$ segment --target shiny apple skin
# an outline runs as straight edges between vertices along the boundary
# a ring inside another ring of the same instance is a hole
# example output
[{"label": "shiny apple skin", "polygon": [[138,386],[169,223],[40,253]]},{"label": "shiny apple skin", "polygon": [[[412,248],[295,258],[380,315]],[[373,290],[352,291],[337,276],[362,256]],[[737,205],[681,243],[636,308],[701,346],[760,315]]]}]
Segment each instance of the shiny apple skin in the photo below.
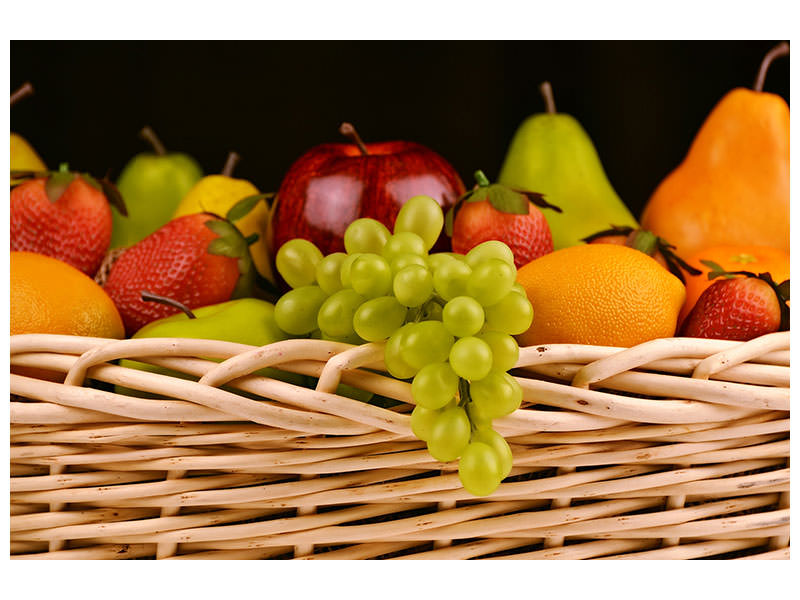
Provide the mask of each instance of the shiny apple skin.
[{"label": "shiny apple skin", "polygon": [[[416,195],[424,194],[433,197],[446,212],[466,190],[456,170],[440,155],[417,143],[400,141],[366,144],[369,155],[363,155],[355,144],[323,144],[310,149],[291,166],[280,186],[273,210],[269,237],[272,260],[281,245],[291,239],[299,237],[313,241],[324,254],[344,251],[343,236],[348,225],[357,218],[370,217],[379,220],[391,230],[402,203]],[[443,232],[433,249],[449,251],[449,240]]]}]

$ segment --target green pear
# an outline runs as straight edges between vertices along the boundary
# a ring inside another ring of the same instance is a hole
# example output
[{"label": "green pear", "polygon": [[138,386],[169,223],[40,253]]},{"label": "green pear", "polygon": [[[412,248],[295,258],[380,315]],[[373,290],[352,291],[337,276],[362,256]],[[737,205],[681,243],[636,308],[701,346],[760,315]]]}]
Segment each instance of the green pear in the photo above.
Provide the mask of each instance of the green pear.
[{"label": "green pear", "polygon": [[542,193],[547,201],[561,208],[562,212],[544,211],[553,239],[555,250],[580,244],[583,238],[602,230],[607,230],[612,225],[638,227],[636,220],[610,184],[591,139],[577,120],[569,114],[556,113],[549,82],[544,82],[541,87],[548,109],[546,113],[535,114],[527,118],[516,131],[500,171],[498,181],[510,187]]},{"label": "green pear", "polygon": [[113,227],[112,231],[111,248],[129,247],[152,233],[171,220],[178,205],[186,194],[203,175],[201,168],[193,158],[186,154],[167,152],[151,128],[145,126],[140,135],[152,144],[154,152],[141,153],[132,158],[123,169],[117,182],[117,186],[125,200],[128,213],[127,218],[112,208]]},{"label": "green pear", "polygon": [[[133,338],[180,338],[209,339],[234,342],[256,346],[262,346],[289,338],[277,325],[274,318],[274,305],[266,301],[254,298],[243,298],[198,308],[191,311],[174,301],[144,292],[143,299],[166,303],[185,311],[152,322],[139,329]],[[302,375],[271,368],[265,368],[256,373],[260,375],[289,382],[298,385],[306,385],[309,379]],[[119,365],[156,373],[189,379],[189,376],[161,367],[123,358]],[[153,395],[117,385],[117,392],[140,397],[148,397]]]}]

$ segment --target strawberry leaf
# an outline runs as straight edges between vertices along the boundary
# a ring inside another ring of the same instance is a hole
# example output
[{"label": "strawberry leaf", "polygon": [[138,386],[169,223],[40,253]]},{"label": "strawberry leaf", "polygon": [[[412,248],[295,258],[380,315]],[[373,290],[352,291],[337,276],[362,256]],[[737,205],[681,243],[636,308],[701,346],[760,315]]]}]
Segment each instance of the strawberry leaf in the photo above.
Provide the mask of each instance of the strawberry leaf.
[{"label": "strawberry leaf", "polygon": [[229,209],[226,215],[227,220],[234,222],[242,218],[251,212],[260,201],[274,197],[275,193],[265,193],[263,194],[251,195],[240,200]]},{"label": "strawberry leaf", "polygon": [[221,237],[226,237],[233,236],[238,233],[238,231],[233,224],[227,221],[219,219],[210,219],[205,222],[205,226],[215,233],[216,233]]},{"label": "strawberry leaf", "polygon": [[54,172],[50,175],[45,183],[45,190],[49,200],[54,203],[60,198],[66,189],[72,182],[76,178],[74,173],[60,171],[58,172]]},{"label": "strawberry leaf", "polygon": [[242,251],[241,244],[237,244],[228,238],[220,237],[211,241],[207,249],[208,253],[233,258],[240,258]]},{"label": "strawberry leaf", "polygon": [[712,280],[718,277],[724,277],[728,279],[733,278],[733,275],[725,270],[717,263],[713,261],[705,259],[701,259],[700,262],[709,268],[710,270],[707,274],[708,279]]},{"label": "strawberry leaf", "polygon": [[551,209],[559,213],[563,212],[561,208],[545,200],[544,194],[513,188],[510,189],[524,195],[528,200],[538,207]]},{"label": "strawberry leaf", "polygon": [[629,226],[621,226],[611,225],[610,229],[599,231],[580,240],[586,243],[590,243],[598,238],[610,236],[627,236],[633,232],[633,228]]},{"label": "strawberry leaf", "polygon": [[790,301],[790,280],[786,280],[778,285],[777,288],[779,295],[786,301]]},{"label": "strawberry leaf", "polygon": [[482,187],[471,191],[461,197],[463,202],[479,202],[487,200],[489,197],[489,187]]},{"label": "strawberry leaf", "polygon": [[511,189],[499,184],[493,184],[476,192],[475,196],[484,190],[492,206],[498,211],[510,214],[514,214],[527,215],[529,211],[529,203],[528,198],[524,195]]},{"label": "strawberry leaf", "polygon": [[101,189],[109,203],[123,216],[127,217],[128,215],[126,206],[122,194],[115,184],[106,176],[98,181],[100,188]]}]

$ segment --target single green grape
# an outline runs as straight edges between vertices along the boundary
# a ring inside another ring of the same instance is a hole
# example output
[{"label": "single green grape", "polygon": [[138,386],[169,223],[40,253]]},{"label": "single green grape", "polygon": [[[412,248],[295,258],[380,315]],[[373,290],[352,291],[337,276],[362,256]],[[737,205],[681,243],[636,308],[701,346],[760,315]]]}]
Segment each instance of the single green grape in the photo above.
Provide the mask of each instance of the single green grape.
[{"label": "single green grape", "polygon": [[418,265],[409,265],[398,272],[394,278],[393,285],[393,291],[395,296],[402,305],[409,307],[416,307],[421,305],[430,299],[433,293],[433,279],[431,274],[426,267]]},{"label": "single green grape", "polygon": [[299,238],[295,238],[286,242],[281,246],[276,255],[276,266],[279,273],[286,283],[293,288],[298,288],[311,285],[315,282],[317,265],[323,258],[321,251],[310,241]]},{"label": "single green grape", "polygon": [[501,480],[509,475],[513,465],[513,456],[510,448],[506,440],[498,433],[490,428],[481,428],[473,431],[471,441],[473,443],[478,442],[486,444],[494,450],[498,457],[500,465]]},{"label": "single green grape", "polygon": [[487,343],[476,337],[465,337],[457,340],[450,349],[449,360],[451,366],[458,376],[468,380],[480,380],[489,373],[493,361],[491,350]]},{"label": "single green grape", "polygon": [[500,460],[493,448],[483,442],[472,442],[464,449],[460,459],[458,471],[460,480],[467,491],[476,496],[488,496],[496,490],[502,479],[502,472]]},{"label": "single green grape", "polygon": [[468,294],[474,298],[485,307],[495,304],[501,300],[508,294],[516,280],[516,270],[514,266],[495,258],[490,258],[483,261],[474,267],[468,281],[467,288]]},{"label": "single green grape", "polygon": [[366,301],[358,308],[353,318],[354,331],[362,338],[371,342],[381,341],[387,338],[402,325],[408,310],[403,306],[392,296],[383,296]]},{"label": "single green grape", "polygon": [[442,323],[438,321],[423,321],[414,324],[405,335],[404,343],[401,349],[401,355],[404,361],[411,366],[419,369],[431,363],[447,361],[454,340],[452,335],[447,331]]},{"label": "single green grape", "polygon": [[513,253],[509,247],[503,242],[495,240],[490,240],[473,247],[466,255],[466,261],[469,266],[474,269],[480,263],[490,258],[496,258],[504,261],[513,266],[515,264]]},{"label": "single green grape", "polygon": [[326,335],[339,338],[344,338],[354,334],[353,321],[354,314],[358,308],[366,299],[352,289],[341,289],[326,299],[320,308],[317,317],[317,323],[320,330]]},{"label": "single green grape", "polygon": [[492,424],[492,419],[488,418],[486,415],[482,414],[474,402],[469,402],[466,407],[467,413],[473,428],[476,430],[491,428]]},{"label": "single green grape", "polygon": [[328,294],[332,294],[342,289],[341,275],[340,272],[342,263],[347,257],[346,253],[336,252],[326,256],[316,265],[316,280],[320,288]]},{"label": "single green grape", "polygon": [[475,336],[488,344],[492,353],[493,361],[491,369],[495,371],[505,372],[511,369],[515,366],[519,356],[519,347],[515,339],[510,335],[497,331],[486,331]]},{"label": "single green grape", "polygon": [[275,305],[274,317],[279,328],[292,335],[302,335],[309,334],[317,328],[317,315],[320,308],[327,298],[327,294],[316,285],[310,285],[293,289],[282,296]]},{"label": "single green grape", "polygon": [[409,231],[403,231],[395,234],[389,238],[382,250],[382,255],[390,262],[402,254],[408,253],[423,256],[426,254],[425,241],[418,235]]},{"label": "single green grape", "polygon": [[447,301],[459,296],[467,295],[467,286],[472,270],[466,263],[456,260],[442,263],[434,272],[434,288],[437,294]]},{"label": "single green grape", "polygon": [[392,286],[392,271],[387,261],[381,255],[365,253],[359,256],[352,262],[349,275],[351,288],[366,298],[374,298],[389,294]]},{"label": "single green grape", "polygon": [[521,294],[526,297],[527,297],[527,293],[525,289],[519,282],[515,282],[511,287],[511,291]]},{"label": "single green grape", "polygon": [[435,421],[443,411],[436,409],[429,409],[418,405],[413,409],[410,421],[412,431],[417,438],[423,441],[427,441],[431,436]]},{"label": "single green grape", "polygon": [[514,335],[522,334],[530,327],[533,319],[533,308],[527,297],[514,292],[510,292],[497,303],[485,308],[486,323],[488,329]]},{"label": "single green grape", "polygon": [[395,275],[404,268],[411,265],[417,265],[428,268],[428,264],[423,256],[409,253],[402,253],[393,258],[390,264],[393,274]]},{"label": "single green grape", "polygon": [[404,343],[406,333],[413,327],[414,323],[409,323],[404,325],[392,334],[387,341],[384,350],[384,363],[389,373],[394,377],[401,379],[407,379],[413,377],[417,374],[418,369],[410,366],[401,357],[400,350]]},{"label": "single green grape", "polygon": [[479,332],[484,323],[484,310],[480,303],[473,298],[466,296],[457,296],[451,300],[444,306],[442,316],[442,321],[446,329],[455,336],[460,337],[464,337],[473,336]]},{"label": "single green grape", "polygon": [[447,362],[428,364],[418,371],[412,383],[412,395],[417,405],[432,409],[444,408],[455,396],[458,390],[458,377]]},{"label": "single green grape", "polygon": [[470,422],[464,408],[456,407],[444,409],[435,419],[427,441],[430,454],[439,462],[449,462],[459,457],[469,443],[471,432]]},{"label": "single green grape", "polygon": [[448,253],[436,253],[430,254],[427,258],[427,263],[430,270],[434,273],[441,265],[456,259],[452,255]]},{"label": "single green grape", "polygon": [[405,232],[417,233],[424,242],[426,251],[433,247],[440,235],[444,222],[444,218],[442,210],[438,203],[430,196],[420,195],[411,198],[404,203],[397,216],[394,226],[394,233]]},{"label": "single green grape", "polygon": [[516,381],[506,373],[491,371],[484,378],[470,382],[469,388],[471,400],[474,404],[478,415],[490,420],[508,415],[515,411],[520,406],[521,400],[521,389]]},{"label": "single green grape", "polygon": [[381,254],[384,247],[391,234],[387,228],[380,222],[374,219],[368,218],[359,218],[351,223],[345,231],[344,238],[344,246],[348,254],[363,253],[368,253]]},{"label": "single green grape", "polygon": [[342,287],[346,288],[351,287],[351,274],[352,266],[355,260],[362,256],[362,253],[354,253],[346,256],[346,258],[342,261],[340,269],[340,279]]}]

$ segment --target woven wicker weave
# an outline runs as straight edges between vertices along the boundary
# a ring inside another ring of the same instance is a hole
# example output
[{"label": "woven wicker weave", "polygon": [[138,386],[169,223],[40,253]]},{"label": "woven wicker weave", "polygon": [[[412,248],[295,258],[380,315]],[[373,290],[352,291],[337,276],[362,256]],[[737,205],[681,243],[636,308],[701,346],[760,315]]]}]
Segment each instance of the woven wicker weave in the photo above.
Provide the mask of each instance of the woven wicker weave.
[{"label": "woven wicker weave", "polygon": [[[678,338],[657,340],[629,349],[562,345],[523,348],[515,373],[525,392],[523,407],[494,425],[510,442],[514,456],[513,472],[490,498],[476,498],[462,490],[454,464],[437,463],[409,430],[410,385],[384,374],[381,345],[352,346],[315,340],[291,340],[260,348],[209,340],[171,339],[112,340],[50,335],[23,335],[11,337],[11,367],[46,368],[68,374],[63,384],[18,374],[11,374],[11,552],[14,558],[326,559],[383,558],[423,559],[482,558],[789,558],[789,335],[787,331],[743,343]],[[316,391],[251,374],[266,366],[320,378]],[[334,394],[340,382],[400,401],[391,410]],[[116,359],[130,357],[195,376],[189,380],[116,365]],[[113,393],[108,383],[141,390],[145,398]]]}]

